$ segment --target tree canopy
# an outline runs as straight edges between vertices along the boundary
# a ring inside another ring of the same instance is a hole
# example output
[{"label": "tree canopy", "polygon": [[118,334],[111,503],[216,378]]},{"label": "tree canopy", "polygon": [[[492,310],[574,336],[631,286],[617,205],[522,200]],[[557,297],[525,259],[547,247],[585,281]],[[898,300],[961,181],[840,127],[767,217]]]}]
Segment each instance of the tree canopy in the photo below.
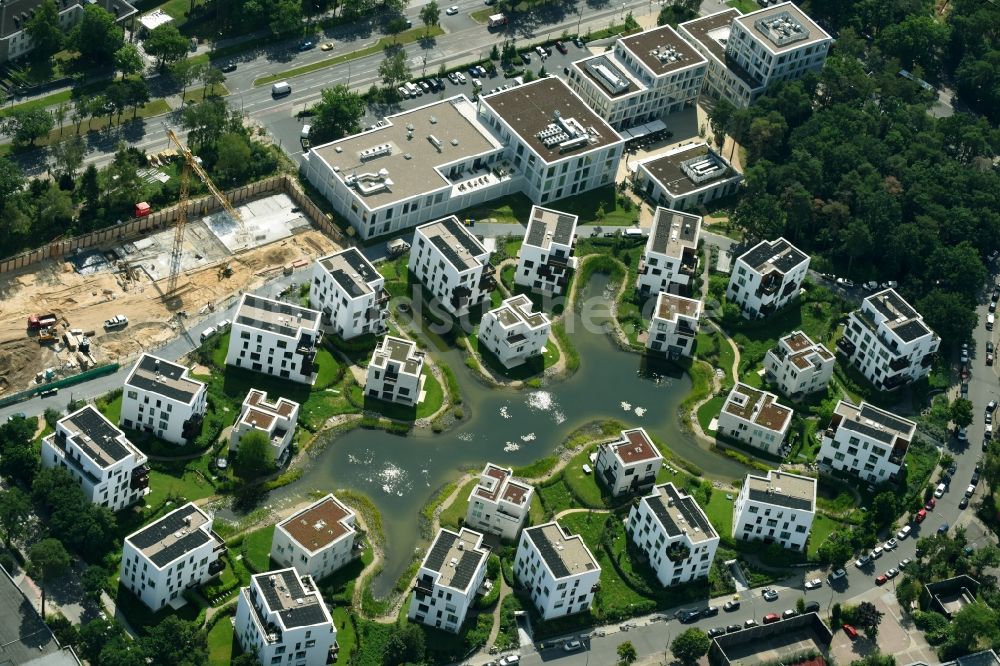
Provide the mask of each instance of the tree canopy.
[{"label": "tree canopy", "polygon": [[146,52],[157,59],[158,66],[163,67],[185,58],[189,49],[189,39],[181,34],[175,24],[171,22],[158,26],[150,31],[143,45]]},{"label": "tree canopy", "polygon": [[241,436],[233,465],[237,475],[245,479],[253,479],[268,473],[274,469],[274,459],[271,444],[265,432],[257,430],[250,430]]},{"label": "tree canopy", "polygon": [[323,142],[335,140],[359,131],[359,121],[364,114],[365,108],[364,100],[357,94],[352,92],[343,84],[339,84],[321,91],[321,99],[313,108],[314,116],[311,133],[312,137],[318,142]]},{"label": "tree canopy", "polygon": [[683,664],[694,664],[703,656],[707,654],[711,644],[711,640],[705,632],[697,628],[689,628],[674,638],[670,646],[671,653]]},{"label": "tree canopy", "polygon": [[68,42],[81,56],[91,62],[110,66],[114,61],[115,54],[124,43],[124,34],[122,28],[116,24],[115,16],[96,4],[85,4],[82,19],[74,26],[69,35]]}]

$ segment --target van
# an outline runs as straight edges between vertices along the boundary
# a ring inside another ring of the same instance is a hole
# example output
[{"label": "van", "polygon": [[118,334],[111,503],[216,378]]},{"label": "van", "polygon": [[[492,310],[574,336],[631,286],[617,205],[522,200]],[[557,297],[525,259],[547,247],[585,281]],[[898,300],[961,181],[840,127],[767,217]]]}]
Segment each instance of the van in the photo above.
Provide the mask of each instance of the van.
[{"label": "van", "polygon": [[201,342],[204,342],[217,332],[215,326],[211,326],[201,331],[200,338]]},{"label": "van", "polygon": [[284,96],[290,94],[292,90],[290,85],[286,81],[282,81],[272,85],[272,97],[279,97]]},{"label": "van", "polygon": [[394,239],[389,241],[386,245],[389,256],[395,257],[404,253],[410,249],[410,245],[405,241],[401,239]]},{"label": "van", "polygon": [[989,313],[987,317],[986,324],[986,330],[993,330],[994,325],[995,321],[995,313]]},{"label": "van", "polygon": [[631,227],[624,230],[623,235],[627,238],[645,238],[647,234],[642,229],[635,227]]},{"label": "van", "polygon": [[303,139],[308,139],[310,135],[311,129],[311,124],[304,124],[299,136]]}]

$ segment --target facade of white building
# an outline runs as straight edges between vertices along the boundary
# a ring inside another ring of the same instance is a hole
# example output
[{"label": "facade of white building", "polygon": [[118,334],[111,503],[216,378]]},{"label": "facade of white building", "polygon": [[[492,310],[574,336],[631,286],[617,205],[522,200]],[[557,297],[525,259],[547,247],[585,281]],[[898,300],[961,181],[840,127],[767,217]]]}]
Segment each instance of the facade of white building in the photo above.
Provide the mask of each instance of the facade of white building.
[{"label": "facade of white building", "polygon": [[609,491],[614,497],[626,493],[638,493],[648,491],[653,485],[663,462],[663,456],[642,427],[623,431],[618,439],[601,444],[598,449],[595,465],[595,476]]},{"label": "facade of white building", "polygon": [[641,297],[654,296],[659,293],[688,294],[692,277],[696,275],[699,261],[698,248],[702,217],[658,206],[639,267],[636,287]]},{"label": "facade of white building", "polygon": [[784,548],[800,552],[805,551],[816,509],[816,479],[772,469],[766,476],[748,474],[733,507],[733,538],[737,540],[762,540],[768,543],[777,543]]},{"label": "facade of white building", "polygon": [[184,591],[204,584],[223,570],[224,564],[220,559],[226,548],[223,539],[212,531],[213,518],[193,503],[188,503],[126,537],[124,542],[119,581],[154,612],[168,605],[176,609],[185,604]]},{"label": "facade of white building", "polygon": [[567,283],[571,270],[576,270],[578,260],[574,256],[576,236],[577,216],[538,206],[532,206],[525,237],[518,252],[518,258],[514,278],[514,283],[537,291],[557,295],[562,293]]},{"label": "facade of white building", "polygon": [[793,410],[778,403],[777,396],[769,392],[755,389],[743,383],[737,383],[731,390],[718,418],[717,434],[735,439],[743,443],[779,456],[792,419]]},{"label": "facade of white building", "polygon": [[859,406],[842,400],[837,404],[829,425],[822,435],[821,446],[817,459],[822,469],[834,469],[849,473],[873,484],[894,480],[898,477],[907,450],[915,435],[916,425],[913,421],[908,420],[864,402]]},{"label": "facade of white building", "polygon": [[860,308],[850,314],[844,328],[844,335],[838,342],[838,349],[877,389],[893,390],[928,375],[941,340],[925,323],[921,315],[891,288],[865,297]]},{"label": "facade of white building", "polygon": [[774,241],[762,241],[736,259],[734,263],[726,294],[728,300],[740,306],[743,316],[748,319],[765,318],[798,297],[801,286],[808,272],[810,258],[785,239],[780,238]]},{"label": "facade of white building", "polygon": [[150,432],[160,439],[179,445],[183,445],[198,435],[207,406],[207,390],[204,383],[189,378],[187,367],[144,353],[137,362],[124,384],[119,426]]},{"label": "facade of white building", "polygon": [[[12,0],[0,4],[0,63],[23,57],[32,51],[34,46],[27,29],[30,18],[41,4],[43,0]],[[119,26],[135,19],[137,11],[132,5],[124,0],[63,0],[56,3],[59,30],[65,34],[69,33],[75,25],[81,21],[84,15],[84,8],[89,5],[96,5],[110,12]]]},{"label": "facade of white building", "polygon": [[272,448],[272,459],[280,464],[285,457],[293,440],[300,406],[294,401],[282,397],[275,401],[268,401],[266,392],[252,388],[248,393],[243,403],[240,417],[232,428],[230,440],[230,451],[238,451],[242,437],[247,433],[256,430],[266,434]]},{"label": "facade of white building", "polygon": [[700,301],[668,293],[660,292],[657,296],[648,333],[646,345],[650,351],[663,352],[672,357],[679,356],[692,356],[694,349],[702,306]]},{"label": "facade of white building", "polygon": [[639,162],[633,177],[636,190],[656,205],[677,211],[692,210],[713,200],[735,194],[742,180],[742,175],[721,155],[704,142],[676,148],[666,153]]},{"label": "facade of white building", "polygon": [[387,305],[390,295],[384,290],[384,278],[357,248],[350,247],[315,261],[313,268],[312,282],[309,293],[310,306],[323,313],[323,321],[331,326],[336,334],[346,340],[366,333],[381,334],[386,330]]},{"label": "facade of white building", "polygon": [[438,302],[439,306],[452,315],[461,316],[484,301],[495,284],[495,277],[489,262],[490,252],[453,215],[416,227],[408,267]]},{"label": "facade of white building", "polygon": [[579,535],[571,535],[555,521],[541,525],[525,528],[521,533],[513,568],[516,580],[530,591],[531,599],[544,620],[587,611],[590,607],[600,578],[601,567]]},{"label": "facade of white building", "polygon": [[666,587],[707,577],[713,561],[720,539],[703,510],[691,496],[678,490],[671,482],[654,487],[652,493],[641,498],[631,509],[626,524],[626,532],[634,544],[645,554],[661,585]]},{"label": "facade of white building", "polygon": [[226,364],[310,385],[315,381],[317,370],[314,359],[322,336],[320,328],[320,312],[307,308],[257,296],[248,293],[243,295],[232,325],[226,360]]},{"label": "facade of white building", "polygon": [[140,500],[149,492],[148,481],[149,477],[148,458],[131,443],[122,431],[109,421],[93,406],[88,405],[58,420],[54,433],[44,438],[41,444],[41,462],[44,467],[62,467],[76,479],[88,500],[94,504],[118,511]]},{"label": "facade of white building", "polygon": [[813,342],[803,331],[795,331],[780,338],[776,347],[768,351],[764,359],[764,365],[767,381],[775,384],[782,394],[796,400],[814,392],[824,390],[832,377],[836,358],[824,345]]},{"label": "facade of white building", "polygon": [[457,634],[465,620],[468,612],[480,592],[485,579],[489,549],[482,544],[482,534],[463,527],[458,533],[445,529],[440,530],[417,572],[416,584],[411,596],[407,619]]},{"label": "facade of white building", "polygon": [[707,69],[707,61],[670,26],[666,25],[649,29],[628,37],[618,38],[612,51],[575,61],[569,68],[568,83],[596,112],[617,130],[624,130],[649,123],[663,116],[694,105],[700,92]]},{"label": "facade of white building", "polygon": [[335,654],[337,631],[329,611],[312,577],[307,574],[300,574],[294,567],[252,575],[249,586],[240,589],[235,616],[234,632],[244,652],[255,654],[261,665],[276,664],[295,666],[325,666]]},{"label": "facade of white building", "polygon": [[528,515],[534,490],[532,486],[514,479],[512,470],[487,463],[480,475],[479,483],[473,488],[469,496],[465,525],[476,530],[497,535],[506,540],[515,540]]},{"label": "facade of white building", "polygon": [[366,371],[365,395],[377,399],[412,406],[418,404],[424,382],[423,373],[425,358],[424,352],[418,350],[415,343],[410,340],[387,335],[381,339],[373,354]]},{"label": "facade of white building", "polygon": [[542,353],[548,340],[551,329],[551,322],[545,312],[532,312],[533,304],[526,294],[518,294],[503,301],[501,305],[485,314],[481,322],[478,335],[480,345],[494,355],[508,369],[521,365],[533,357]]},{"label": "facade of white building", "polygon": [[273,535],[270,556],[275,561],[309,575],[319,582],[351,561],[355,555],[356,519],[355,513],[332,494],[327,495],[277,524]]}]

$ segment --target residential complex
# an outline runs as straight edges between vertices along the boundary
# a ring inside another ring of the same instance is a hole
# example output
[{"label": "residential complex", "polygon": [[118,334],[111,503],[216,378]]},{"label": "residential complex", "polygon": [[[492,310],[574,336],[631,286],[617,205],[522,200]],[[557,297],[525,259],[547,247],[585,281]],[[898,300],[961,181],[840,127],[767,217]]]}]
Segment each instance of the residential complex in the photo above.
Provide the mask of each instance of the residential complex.
[{"label": "residential complex", "polygon": [[543,620],[588,611],[600,579],[601,567],[579,535],[570,535],[555,521],[522,530],[513,567],[515,577],[519,583],[529,590],[531,598]]},{"label": "residential complex", "polygon": [[466,619],[467,613],[484,583],[488,558],[490,551],[482,544],[483,538],[482,534],[463,527],[458,533],[445,529],[441,529],[418,569],[408,612],[408,619],[448,631],[457,633]]},{"label": "residential complex", "polygon": [[624,142],[617,132],[589,108],[560,78],[547,77],[481,98],[474,104],[462,95],[435,102],[385,118],[369,130],[314,148],[303,155],[303,173],[364,239],[406,229],[520,191],[538,205],[613,183]]},{"label": "residential complex", "polygon": [[699,261],[698,248],[702,217],[658,206],[655,213],[653,222],[639,266],[636,287],[640,296],[654,296],[659,293],[687,294],[692,277],[696,275]]},{"label": "residential complex", "polygon": [[864,402],[859,406],[842,400],[837,404],[829,425],[822,435],[821,447],[816,459],[822,468],[838,470],[849,473],[871,483],[880,483],[896,479],[904,460],[905,454],[916,432],[916,423]]},{"label": "residential complex", "polygon": [[284,566],[294,567],[298,572],[308,574],[316,580],[321,580],[333,573],[353,559],[356,533],[355,524],[355,513],[332,494],[327,495],[277,524],[274,531],[270,553],[270,558]]},{"label": "residential complex", "polygon": [[374,352],[366,370],[365,394],[369,397],[410,406],[418,404],[424,381],[423,374],[425,358],[424,352],[418,350],[413,341],[393,336],[386,335],[380,341]]},{"label": "residential complex", "polygon": [[766,476],[748,474],[733,507],[733,538],[740,540],[762,540],[767,543],[776,543],[790,550],[805,551],[816,509],[816,479],[771,469]]},{"label": "residential complex", "polygon": [[718,153],[705,143],[698,143],[681,146],[639,162],[633,176],[633,181],[636,191],[654,204],[676,210],[691,210],[716,199],[735,194],[742,180],[742,174]]},{"label": "residential complex", "polygon": [[629,493],[646,492],[651,488],[663,463],[663,456],[642,427],[623,431],[617,440],[601,444],[598,449],[595,467],[595,476],[608,490],[614,496]]},{"label": "residential complex", "polygon": [[735,261],[726,294],[728,300],[740,306],[744,317],[749,319],[764,318],[783,307],[798,296],[802,284],[808,272],[810,258],[782,237],[774,241],[762,241],[740,256]]},{"label": "residential complex", "polygon": [[[10,0],[0,3],[0,63],[17,59],[29,53],[33,48],[32,40],[27,30],[30,19],[41,4],[43,0]],[[60,0],[56,5],[58,13],[58,27],[65,35],[83,18],[85,6],[96,5],[110,12],[119,26],[132,21],[133,25],[138,11],[129,3],[124,0]]]},{"label": "residential complex", "polygon": [[547,314],[543,312],[532,312],[533,304],[527,295],[520,294],[506,299],[496,308],[487,312],[481,322],[478,335],[479,344],[495,356],[505,368],[509,369],[521,365],[533,357],[543,353],[552,326]]},{"label": "residential complex", "polygon": [[301,575],[294,567],[252,575],[249,586],[240,588],[235,615],[234,632],[244,652],[255,654],[260,664],[289,664],[295,666],[323,666],[332,662],[337,644],[337,631],[329,611],[312,577],[307,574]]},{"label": "residential complex", "polygon": [[311,309],[245,293],[240,301],[231,330],[226,360],[226,364],[310,385],[315,381],[316,375],[315,355],[322,335],[320,328],[320,312]]},{"label": "residential complex", "polygon": [[148,354],[143,354],[133,368],[124,385],[119,423],[122,427],[150,432],[160,439],[179,445],[184,445],[199,434],[207,405],[205,384],[190,378],[186,367]]},{"label": "residential complex", "polygon": [[657,295],[647,336],[646,346],[650,351],[665,352],[669,357],[691,356],[694,351],[702,307],[702,302],[673,294],[661,292]]},{"label": "residential complex", "polygon": [[886,289],[864,298],[860,308],[850,314],[844,328],[844,335],[838,342],[838,349],[877,389],[892,390],[926,376],[930,371],[934,356],[940,345],[940,339],[923,321],[923,317],[892,289]]},{"label": "residential complex", "polygon": [[267,392],[255,389],[251,389],[243,402],[240,415],[232,429],[230,439],[230,450],[238,451],[241,439],[247,432],[258,431],[265,433],[272,447],[272,459],[281,465],[290,450],[290,445],[293,441],[300,405],[296,402],[282,397],[275,401],[267,401]]},{"label": "residential complex", "polygon": [[743,15],[738,9],[729,9],[680,24],[679,31],[709,62],[704,87],[712,97],[726,100],[738,107],[745,107],[752,103],[774,82],[800,78],[807,72],[821,70],[833,39],[790,1]]},{"label": "residential complex", "polygon": [[461,316],[484,301],[495,284],[494,270],[489,263],[490,252],[453,215],[417,227],[407,267],[439,303],[440,307],[455,316]]},{"label": "residential complex", "polygon": [[778,403],[777,396],[766,391],[755,389],[741,382],[731,389],[718,418],[717,435],[730,437],[738,441],[775,455],[782,455],[782,445],[791,423],[793,410]]},{"label": "residential complex", "polygon": [[313,266],[312,282],[309,293],[310,306],[322,313],[324,323],[330,324],[337,335],[346,340],[367,333],[380,334],[386,331],[387,306],[389,295],[384,288],[384,278],[357,248],[351,247],[317,260]]},{"label": "residential complex", "polygon": [[124,542],[119,581],[153,611],[157,611],[169,603],[172,608],[178,608],[187,602],[183,595],[185,590],[202,585],[218,574],[224,567],[221,557],[226,548],[223,539],[212,530],[213,518],[193,503],[188,503],[126,537]]},{"label": "residential complex", "polygon": [[639,127],[659,120],[661,116],[675,112],[694,105],[701,90],[707,67],[707,61],[670,26],[666,25],[650,29],[628,37],[619,38],[612,51],[578,60],[569,68],[568,85],[581,96],[591,108],[617,130]]},{"label": "residential complex", "polygon": [[626,523],[626,531],[632,541],[646,556],[660,583],[665,587],[687,582],[708,576],[720,539],[703,510],[691,496],[678,490],[671,482],[654,487],[652,493],[641,498],[637,504],[633,504]]},{"label": "residential complex", "polygon": [[476,530],[497,535],[503,539],[515,540],[521,527],[526,523],[534,491],[532,486],[514,479],[512,470],[487,463],[480,475],[479,482],[472,490],[468,498],[468,506],[464,524]]},{"label": "residential complex", "polygon": [[149,491],[149,477],[148,458],[130,442],[122,431],[109,421],[93,406],[87,405],[57,421],[55,432],[41,440],[41,462],[44,467],[62,467],[77,480],[89,502],[118,511],[142,499]]},{"label": "residential complex", "polygon": [[566,286],[571,271],[577,268],[577,260],[574,256],[576,237],[577,216],[533,205],[529,218],[524,240],[520,246],[514,278],[514,283],[534,290],[555,295],[561,294]]},{"label": "residential complex", "polygon": [[796,330],[780,338],[776,346],[768,351],[764,359],[764,365],[767,381],[776,385],[782,394],[796,400],[816,391],[824,390],[832,377],[836,358],[823,344],[814,343],[804,332]]}]

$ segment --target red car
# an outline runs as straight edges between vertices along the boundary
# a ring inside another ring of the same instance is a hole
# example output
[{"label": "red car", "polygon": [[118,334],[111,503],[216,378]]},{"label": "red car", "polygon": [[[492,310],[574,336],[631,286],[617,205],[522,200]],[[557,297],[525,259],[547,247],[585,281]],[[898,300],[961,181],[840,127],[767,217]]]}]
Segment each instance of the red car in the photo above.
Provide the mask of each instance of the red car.
[{"label": "red car", "polygon": [[927,511],[933,511],[936,506],[936,498],[931,497],[925,505],[924,509]]},{"label": "red car", "polygon": [[556,41],[555,46],[558,51],[563,54],[568,54],[568,49],[562,41]]},{"label": "red car", "polygon": [[858,633],[856,629],[852,625],[848,624],[843,624],[843,628],[845,632],[852,640],[858,638]]},{"label": "red car", "polygon": [[763,624],[768,624],[780,621],[780,616],[775,613],[770,613],[765,615],[763,619]]},{"label": "red car", "polygon": [[880,586],[884,584],[888,581],[888,577],[884,574],[877,576],[875,580],[876,585]]}]

